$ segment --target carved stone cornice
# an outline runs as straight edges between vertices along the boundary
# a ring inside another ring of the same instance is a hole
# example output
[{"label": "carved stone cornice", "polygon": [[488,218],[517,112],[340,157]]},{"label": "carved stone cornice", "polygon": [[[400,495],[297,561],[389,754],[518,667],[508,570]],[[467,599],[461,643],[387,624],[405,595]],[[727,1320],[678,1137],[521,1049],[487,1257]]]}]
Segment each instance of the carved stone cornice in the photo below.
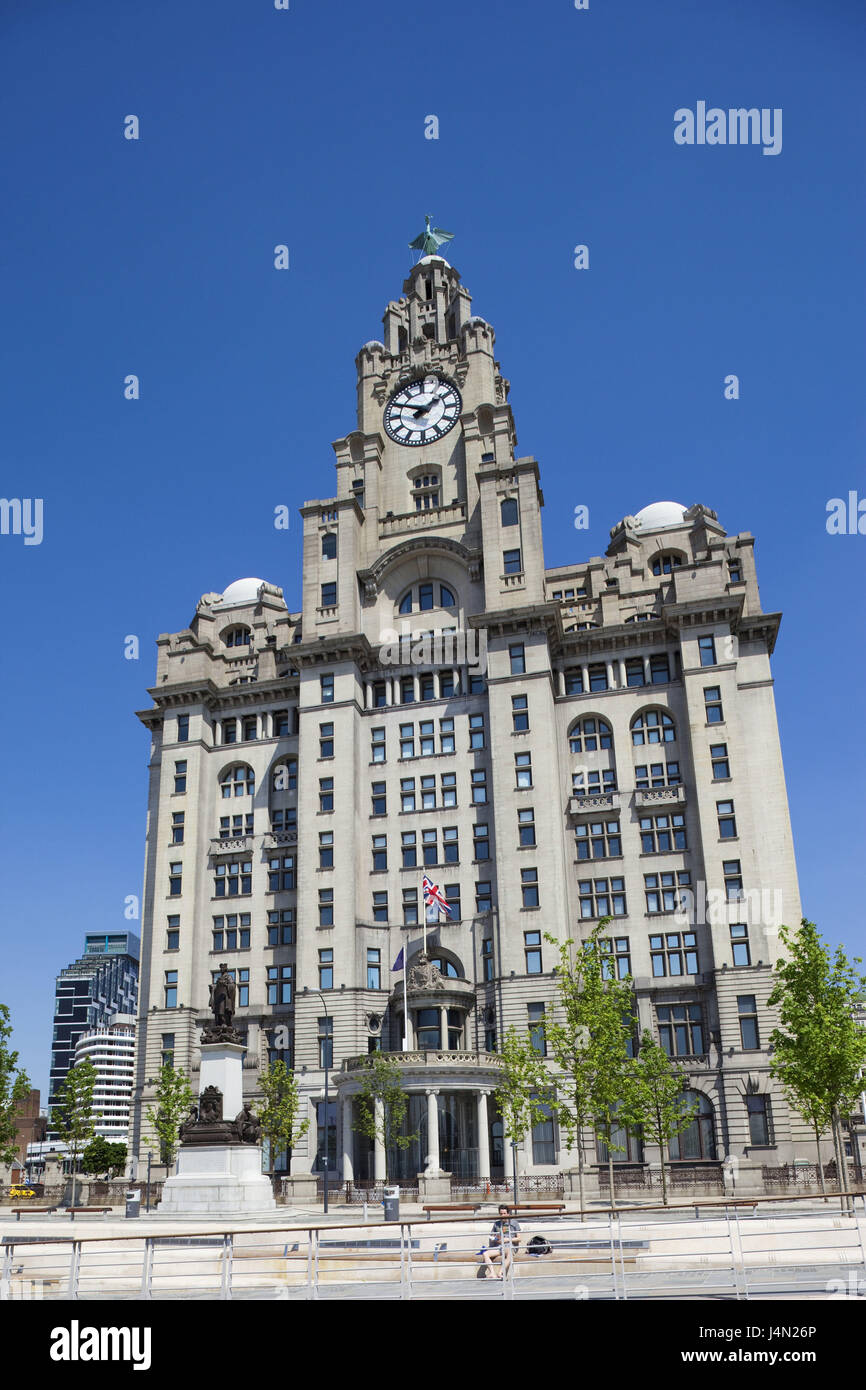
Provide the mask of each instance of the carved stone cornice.
[{"label": "carved stone cornice", "polygon": [[390,568],[416,553],[440,552],[450,555],[466,567],[472,579],[473,566],[479,573],[481,561],[481,552],[453,538],[424,532],[396,544],[379,557],[370,568],[358,571],[358,578],[364,586],[365,598],[372,602],[378,595],[382,580]]}]

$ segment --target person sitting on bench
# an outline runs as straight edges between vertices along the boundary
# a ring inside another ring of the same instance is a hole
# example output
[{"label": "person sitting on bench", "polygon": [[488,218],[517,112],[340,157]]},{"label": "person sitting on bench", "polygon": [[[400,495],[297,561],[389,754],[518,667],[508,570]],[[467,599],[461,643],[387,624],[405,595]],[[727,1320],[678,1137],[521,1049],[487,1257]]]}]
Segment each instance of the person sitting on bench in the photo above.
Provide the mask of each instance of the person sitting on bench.
[{"label": "person sitting on bench", "polygon": [[[499,1206],[499,1218],[492,1226],[488,1248],[482,1252],[485,1266],[487,1271],[485,1277],[495,1277],[502,1280],[512,1264],[514,1251],[520,1244],[520,1227],[518,1222],[510,1218],[510,1208],[504,1204]],[[499,1258],[503,1268],[498,1275],[493,1272],[493,1260]]]}]

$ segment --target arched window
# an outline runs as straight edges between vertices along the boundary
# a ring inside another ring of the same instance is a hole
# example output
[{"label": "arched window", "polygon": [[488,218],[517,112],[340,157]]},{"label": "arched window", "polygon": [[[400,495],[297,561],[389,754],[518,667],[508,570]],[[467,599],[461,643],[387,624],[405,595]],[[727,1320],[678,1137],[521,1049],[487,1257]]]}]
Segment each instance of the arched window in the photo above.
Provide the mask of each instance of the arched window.
[{"label": "arched window", "polygon": [[676,731],[674,721],[668,713],[662,710],[645,710],[635,716],[630,726],[633,746],[641,746],[676,741]]},{"label": "arched window", "polygon": [[501,515],[501,523],[502,527],[509,527],[518,525],[519,519],[519,512],[517,498],[503,498],[500,505]]},{"label": "arched window", "polygon": [[671,552],[657,554],[651,558],[651,568],[653,575],[658,576],[665,574],[670,574],[673,569],[682,565],[683,559],[681,555]]},{"label": "arched window", "polygon": [[238,625],[226,630],[223,634],[223,641],[227,647],[232,647],[249,646],[251,639],[251,631],[247,626]]},{"label": "arched window", "polygon": [[450,609],[457,606],[457,599],[452,589],[447,585],[435,580],[428,580],[415,585],[404,594],[398,605],[398,613],[408,614],[414,611],[428,611],[437,607]]},{"label": "arched window", "polygon": [[696,1112],[689,1126],[677,1136],[671,1139],[669,1145],[669,1156],[672,1161],[714,1160],[716,1156],[713,1107],[708,1099],[701,1093],[690,1091],[684,1091],[682,1096],[683,1106],[694,1108]]},{"label": "arched window", "polygon": [[274,765],[272,776],[272,785],[271,789],[273,793],[297,791],[297,759],[289,758]]},{"label": "arched window", "polygon": [[460,978],[459,973],[457,968],[453,961],[441,956],[431,957],[431,964],[438,968],[442,976],[450,978]]},{"label": "arched window", "polygon": [[438,473],[434,472],[429,474],[417,475],[413,480],[413,491],[414,505],[416,511],[439,508],[440,504],[440,478]]},{"label": "arched window", "polygon": [[604,720],[593,716],[580,719],[572,727],[569,733],[569,746],[572,753],[596,751],[600,749],[611,749],[613,745],[611,726]]},{"label": "arched window", "polygon": [[238,764],[226,770],[220,777],[221,794],[224,799],[255,794],[255,775],[253,770],[250,766],[243,764]]},{"label": "arched window", "polygon": [[336,558],[337,552],[337,536],[336,532],[326,532],[322,534],[322,559],[331,559]]},{"label": "arched window", "polygon": [[628,623],[643,622],[658,619],[659,615],[654,612],[645,612],[643,613],[637,613],[630,616],[624,620]]}]

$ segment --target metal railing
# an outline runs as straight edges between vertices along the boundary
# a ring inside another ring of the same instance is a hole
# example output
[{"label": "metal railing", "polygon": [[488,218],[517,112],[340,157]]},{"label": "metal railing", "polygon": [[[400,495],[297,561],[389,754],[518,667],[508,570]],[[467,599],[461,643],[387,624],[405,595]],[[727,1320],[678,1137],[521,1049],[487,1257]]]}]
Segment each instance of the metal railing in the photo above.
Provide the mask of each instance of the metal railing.
[{"label": "metal railing", "polygon": [[557,1213],[517,1209],[521,1245],[502,1276],[498,1253],[484,1266],[495,1206],[484,1216],[319,1224],[227,1230],[170,1230],[144,1234],[10,1234],[0,1244],[0,1300],[276,1299],[281,1300],[467,1298],[617,1300],[688,1297],[743,1299],[804,1296],[842,1297],[866,1292],[866,1211],[861,1193],[858,1211],[830,1211],[802,1198],[743,1201],[707,1198],[680,1206]]}]

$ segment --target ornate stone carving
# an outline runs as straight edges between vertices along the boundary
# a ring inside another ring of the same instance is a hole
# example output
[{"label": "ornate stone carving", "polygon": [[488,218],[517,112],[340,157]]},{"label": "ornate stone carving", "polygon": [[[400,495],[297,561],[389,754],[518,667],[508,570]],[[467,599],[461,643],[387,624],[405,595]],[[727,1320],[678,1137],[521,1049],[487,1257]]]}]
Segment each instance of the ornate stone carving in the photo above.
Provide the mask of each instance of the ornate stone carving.
[{"label": "ornate stone carving", "polygon": [[421,952],[415,965],[408,972],[407,988],[413,991],[434,990],[444,986],[445,982],[438,968],[431,962],[427,953]]},{"label": "ornate stone carving", "polygon": [[217,1086],[209,1086],[204,1089],[200,1096],[199,1113],[199,1123],[210,1124],[221,1121],[223,1117],[223,1095]]}]

